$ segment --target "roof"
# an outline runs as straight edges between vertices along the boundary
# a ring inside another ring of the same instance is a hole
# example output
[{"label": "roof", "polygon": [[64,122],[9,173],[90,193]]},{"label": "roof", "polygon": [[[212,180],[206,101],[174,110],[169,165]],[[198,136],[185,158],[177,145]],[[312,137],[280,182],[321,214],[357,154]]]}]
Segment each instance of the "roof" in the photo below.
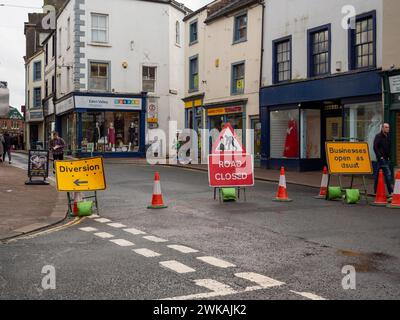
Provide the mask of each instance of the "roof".
[{"label": "roof", "polygon": [[20,112],[15,108],[10,106],[9,108],[9,112],[7,117],[6,118],[6,119],[19,120],[24,120],[24,118]]},{"label": "roof", "polygon": [[220,3],[215,4],[216,9],[214,12],[213,7],[210,7],[210,12],[206,20],[205,19],[205,23],[209,23],[219,18],[227,15],[235,11],[237,11],[245,8],[251,5],[256,4],[262,4],[264,0],[229,0],[225,1],[221,1]]}]

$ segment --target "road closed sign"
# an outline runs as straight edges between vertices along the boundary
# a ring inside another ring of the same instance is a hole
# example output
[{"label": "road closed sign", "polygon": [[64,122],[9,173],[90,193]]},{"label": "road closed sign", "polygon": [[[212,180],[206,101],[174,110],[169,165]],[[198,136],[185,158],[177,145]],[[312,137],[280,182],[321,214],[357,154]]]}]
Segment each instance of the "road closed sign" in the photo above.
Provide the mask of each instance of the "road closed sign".
[{"label": "road closed sign", "polygon": [[57,187],[59,191],[75,192],[82,191],[91,191],[104,190],[106,189],[106,185],[103,161],[103,157],[96,157],[82,160],[66,161],[56,161],[55,164]]},{"label": "road closed sign", "polygon": [[326,142],[326,152],[328,165],[330,174],[372,174],[373,170],[370,158],[369,149],[368,143],[364,142]]},{"label": "road closed sign", "polygon": [[253,155],[247,154],[245,149],[242,145],[231,125],[227,124],[223,129],[214,144],[211,155],[209,155],[208,162],[209,183],[210,187],[247,187],[254,186],[254,174]]}]

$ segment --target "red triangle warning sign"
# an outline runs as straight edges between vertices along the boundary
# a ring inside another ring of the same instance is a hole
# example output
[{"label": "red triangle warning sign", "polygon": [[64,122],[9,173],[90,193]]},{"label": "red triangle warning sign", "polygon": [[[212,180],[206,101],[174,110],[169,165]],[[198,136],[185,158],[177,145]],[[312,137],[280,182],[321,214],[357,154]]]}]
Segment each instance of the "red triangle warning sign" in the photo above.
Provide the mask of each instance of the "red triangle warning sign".
[{"label": "red triangle warning sign", "polygon": [[237,135],[236,134],[231,124],[227,123],[222,130],[216,141],[214,143],[212,147],[212,154],[229,153],[246,153],[246,151]]}]

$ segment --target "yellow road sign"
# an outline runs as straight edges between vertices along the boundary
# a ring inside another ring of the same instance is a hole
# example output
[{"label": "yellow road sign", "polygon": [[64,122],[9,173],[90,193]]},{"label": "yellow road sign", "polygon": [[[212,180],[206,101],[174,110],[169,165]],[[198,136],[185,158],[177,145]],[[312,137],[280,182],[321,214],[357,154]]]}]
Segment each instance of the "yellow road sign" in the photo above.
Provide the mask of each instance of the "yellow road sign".
[{"label": "yellow road sign", "polygon": [[372,174],[373,170],[370,158],[368,143],[364,142],[326,142],[326,151],[328,166],[330,174]]},{"label": "yellow road sign", "polygon": [[106,189],[106,185],[103,162],[103,157],[96,157],[82,160],[64,161],[56,161],[55,163],[57,186],[58,191],[66,191],[70,192],[77,191],[89,191],[104,190]]}]

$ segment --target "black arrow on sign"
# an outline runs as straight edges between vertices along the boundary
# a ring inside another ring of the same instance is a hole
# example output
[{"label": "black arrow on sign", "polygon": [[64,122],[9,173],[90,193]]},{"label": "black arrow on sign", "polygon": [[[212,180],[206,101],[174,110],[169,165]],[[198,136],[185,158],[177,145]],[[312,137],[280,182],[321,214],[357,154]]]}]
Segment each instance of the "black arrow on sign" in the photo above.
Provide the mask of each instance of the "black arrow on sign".
[{"label": "black arrow on sign", "polygon": [[88,181],[81,181],[78,179],[74,181],[74,184],[79,187],[80,186],[83,184],[88,184]]}]

